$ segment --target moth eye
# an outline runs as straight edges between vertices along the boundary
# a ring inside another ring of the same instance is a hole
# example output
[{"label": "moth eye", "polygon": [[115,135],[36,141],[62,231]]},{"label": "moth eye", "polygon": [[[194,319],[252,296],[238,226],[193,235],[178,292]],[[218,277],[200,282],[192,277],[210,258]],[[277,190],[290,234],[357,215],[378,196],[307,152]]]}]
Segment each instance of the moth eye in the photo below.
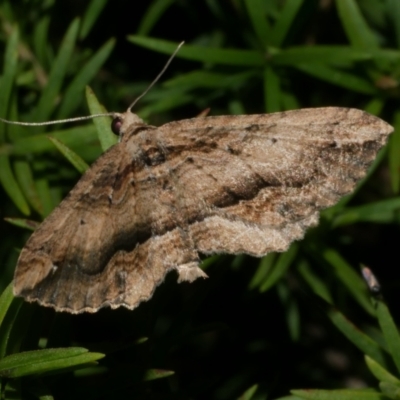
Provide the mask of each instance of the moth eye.
[{"label": "moth eye", "polygon": [[120,134],[120,130],[122,125],[122,119],[119,117],[117,117],[113,119],[111,125],[111,129],[114,134],[118,135]]}]

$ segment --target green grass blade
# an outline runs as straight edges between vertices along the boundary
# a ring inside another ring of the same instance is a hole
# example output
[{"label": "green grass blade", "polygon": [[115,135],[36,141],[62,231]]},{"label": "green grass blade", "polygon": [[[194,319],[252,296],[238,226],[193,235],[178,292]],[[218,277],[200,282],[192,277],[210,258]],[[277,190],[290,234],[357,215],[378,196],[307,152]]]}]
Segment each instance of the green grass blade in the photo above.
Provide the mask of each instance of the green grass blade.
[{"label": "green grass blade", "polygon": [[363,307],[365,311],[372,315],[375,315],[375,311],[370,301],[369,295],[366,289],[365,283],[358,273],[352,268],[340,254],[333,249],[327,248],[320,250],[323,257],[330,265],[334,267],[335,273],[347,289],[361,306]]},{"label": "green grass blade", "polygon": [[40,223],[35,221],[25,219],[17,218],[4,218],[4,220],[13,225],[16,226],[33,231],[39,227]]},{"label": "green grass blade", "polygon": [[3,292],[0,297],[0,327],[2,324],[5,316],[14,298],[13,291],[13,282],[11,282],[6,288]]},{"label": "green grass blade", "polygon": [[139,26],[137,30],[137,34],[141,36],[147,36],[152,29],[170,6],[176,1],[174,0],[157,0],[152,2],[146,11],[144,15],[142,15]]},{"label": "green grass blade", "polygon": [[281,110],[281,104],[280,100],[281,96],[280,83],[280,79],[279,75],[275,72],[273,68],[267,65],[264,71],[264,90],[265,108],[267,113],[277,112]]},{"label": "green grass blade", "polygon": [[48,349],[23,352],[4,357],[0,362],[0,376],[11,378],[13,378],[63,369],[89,363],[100,359],[104,357],[104,354],[87,352],[89,350],[82,348],[72,348],[58,349]]},{"label": "green grass blade", "polygon": [[285,317],[289,335],[292,341],[298,341],[300,336],[301,326],[300,320],[301,321],[299,309],[296,299],[293,297],[292,292],[287,285],[279,281],[276,286],[278,294],[282,304],[285,311]]},{"label": "green grass blade", "polygon": [[359,222],[366,222],[389,223],[395,221],[398,212],[400,208],[400,197],[391,199],[379,201],[373,203],[355,207],[346,207],[340,214],[336,216],[332,222],[333,227],[343,226]]},{"label": "green grass blade", "polygon": [[391,383],[396,385],[400,385],[400,380],[393,375],[384,368],[383,368],[381,364],[374,359],[366,355],[365,357],[365,361],[370,371],[379,381],[383,381]]},{"label": "green grass blade", "polygon": [[396,111],[394,118],[394,124],[395,130],[391,135],[389,139],[389,150],[388,154],[390,173],[392,189],[395,194],[398,194],[400,190],[400,156],[399,158],[400,150],[400,113]]},{"label": "green grass blade", "polygon": [[237,400],[251,400],[255,394],[258,388],[258,386],[257,384],[252,386],[243,393]]},{"label": "green grass blade", "polygon": [[293,243],[288,250],[284,253],[279,254],[278,258],[273,269],[272,268],[271,273],[267,277],[260,287],[260,292],[264,292],[268,290],[278,282],[283,276],[286,272],[290,266],[296,255],[298,250],[298,243]]},{"label": "green grass blade", "polygon": [[397,0],[386,0],[387,8],[390,12],[389,11],[388,16],[390,19],[394,28],[396,43],[397,41],[397,48],[400,48],[400,2]]},{"label": "green grass blade", "polygon": [[399,385],[397,385],[387,382],[381,382],[380,381],[379,386],[383,394],[387,396],[387,398],[391,399],[398,400],[400,399],[400,389]]},{"label": "green grass blade", "polygon": [[88,35],[106,4],[107,4],[107,0],[92,0],[87,7],[83,17],[80,31],[79,36],[80,40],[83,40]]},{"label": "green grass blade", "polygon": [[316,46],[295,46],[284,49],[283,50],[271,49],[269,51],[272,58],[271,60],[274,65],[296,66],[298,64],[319,64],[348,68],[355,64],[353,63],[371,60],[373,57],[373,53],[363,50],[355,49],[348,46],[331,45],[331,46],[318,45]]},{"label": "green grass blade", "polygon": [[10,305],[8,311],[3,320],[0,330],[0,360],[9,352],[19,351],[19,346],[18,346],[25,337],[26,333],[26,329],[15,332],[15,328],[19,321],[21,321],[21,311],[23,308],[23,303],[24,303],[22,298],[14,298],[13,302]]},{"label": "green grass blade", "polygon": [[304,1],[305,0],[292,0],[284,3],[284,5],[280,15],[275,25],[272,30],[272,38],[273,44],[277,47],[281,47],[285,39],[290,28],[293,24],[293,22],[297,14]]},{"label": "green grass blade", "polygon": [[358,93],[372,95],[377,95],[378,93],[376,87],[369,82],[356,75],[338,70],[322,64],[319,65],[315,64],[304,64],[293,65],[295,68],[307,74],[332,84]]},{"label": "green grass blade", "polygon": [[36,187],[42,202],[44,211],[44,216],[46,216],[50,214],[50,213],[54,208],[60,201],[61,200],[55,200],[54,196],[51,191],[50,189],[48,180],[45,178],[40,179],[36,180]]},{"label": "green grass blade", "polygon": [[27,161],[19,160],[14,163],[14,169],[17,180],[20,186],[22,191],[35,211],[37,211],[40,215],[44,216],[44,210],[43,205],[39,196],[37,190],[35,183],[30,165]]},{"label": "green grass blade", "polygon": [[[105,116],[93,119],[93,122],[96,127],[101,145],[103,151],[105,151],[116,143],[117,143],[117,138],[112,132],[110,128],[111,124],[110,117]],[[103,106],[99,103],[93,91],[87,86],[86,92],[86,96],[88,104],[91,114],[103,113],[107,112]]]},{"label": "green grass blade", "polygon": [[52,66],[47,84],[41,95],[37,108],[32,114],[35,121],[46,121],[49,117],[54,107],[56,98],[59,94],[72,56],[79,28],[79,19],[75,19],[69,27],[65,35],[56,58]]},{"label": "green grass blade", "polygon": [[365,334],[342,314],[342,313],[335,308],[328,305],[327,310],[327,315],[336,328],[341,331],[343,335],[359,349],[365,354],[377,362],[381,365],[386,366],[385,355],[383,350],[378,343]]},{"label": "green grass blade", "polygon": [[332,390],[310,389],[306,389],[304,390],[291,390],[292,394],[296,395],[302,399],[311,400],[384,400],[381,393],[378,392],[373,389],[346,389]]},{"label": "green grass blade", "polygon": [[[51,136],[63,142],[67,146],[74,149],[78,149],[92,147],[97,140],[97,132],[95,127],[91,124],[89,125],[55,131],[51,132]],[[40,154],[48,152],[54,152],[54,147],[48,139],[48,134],[40,134],[26,138],[18,139],[10,146],[6,147],[2,149],[8,154],[23,155]],[[98,152],[95,158],[101,153]]]},{"label": "green grass blade", "polygon": [[56,138],[49,136],[48,138],[64,156],[79,172],[83,174],[89,167],[85,162],[85,161],[69,148]]},{"label": "green grass blade", "polygon": [[[0,116],[5,117],[7,116],[12,90],[17,69],[18,44],[19,40],[19,33],[17,28],[13,28],[12,32],[8,40],[4,58],[3,74],[0,80]],[[30,209],[18,184],[15,178],[11,167],[9,158],[5,155],[0,155],[0,182],[7,194],[18,208],[24,215],[30,215]],[[5,124],[0,122],[0,143],[4,143],[5,139]]]},{"label": "green grass blade", "polygon": [[376,39],[365,20],[355,0],[336,0],[336,3],[340,19],[347,36],[350,42],[354,47],[367,49],[378,48],[378,44]]},{"label": "green grass blade", "polygon": [[[210,48],[192,45],[184,45],[177,54],[176,57],[197,61],[227,65],[246,66],[263,66],[265,62],[265,56],[260,52],[248,50],[243,50],[215,48]],[[178,44],[177,43],[159,39],[143,37],[134,35],[131,35],[127,37],[129,41],[135,44],[164,54],[171,55],[176,49]]]},{"label": "green grass blade", "polygon": [[70,115],[78,107],[80,102],[76,100],[81,97],[83,92],[88,84],[98,72],[113,50],[115,43],[115,39],[110,39],[102,46],[80,70],[66,90],[59,112],[56,119],[63,119]]},{"label": "green grass blade", "polygon": [[254,30],[261,44],[264,45],[272,44],[271,41],[272,36],[271,34],[272,30],[267,18],[266,19],[265,0],[245,0],[245,5]]},{"label": "green grass blade", "polygon": [[381,98],[372,98],[364,105],[363,109],[367,112],[374,115],[381,115],[383,109],[385,104],[383,99]]},{"label": "green grass blade", "polygon": [[298,266],[297,269],[300,274],[310,287],[314,293],[323,299],[327,302],[331,304],[334,302],[328,288],[328,285],[323,281],[315,274],[313,272],[306,261],[301,261]]},{"label": "green grass blade", "polygon": [[30,209],[19,186],[17,181],[14,176],[10,163],[8,156],[0,156],[0,181],[5,191],[10,198],[18,208],[24,215],[30,215]]},{"label": "green grass blade", "polygon": [[250,282],[248,287],[250,290],[260,286],[264,282],[271,271],[278,255],[278,253],[269,253],[268,255],[264,256],[261,260],[257,269],[253,276],[252,280]]},{"label": "green grass blade", "polygon": [[173,371],[157,369],[150,369],[146,371],[143,377],[143,380],[146,381],[150,381],[167,377],[175,374],[175,372]]},{"label": "green grass blade", "polygon": [[398,371],[400,371],[400,337],[397,326],[396,326],[385,302],[379,299],[378,299],[376,303],[376,312],[379,323],[384,336],[391,355],[393,359]]},{"label": "green grass blade", "polygon": [[[8,113],[10,101],[18,64],[18,55],[19,33],[18,28],[14,27],[10,36],[7,42],[4,58],[3,71],[0,81],[0,117],[6,118]],[[0,123],[0,143],[4,142],[5,138],[5,123]]]},{"label": "green grass blade", "polygon": [[240,88],[245,86],[251,78],[255,77],[254,71],[247,71],[236,74],[229,74],[229,75],[207,71],[198,70],[183,74],[170,79],[163,84],[163,88],[178,88],[183,89],[186,91],[192,90],[198,88],[209,88],[214,89],[218,88],[234,90],[240,89]]},{"label": "green grass blade", "polygon": [[[33,48],[37,63],[36,68],[40,70],[40,74],[42,78],[46,78],[46,76],[41,66],[47,66],[49,62],[49,44],[48,35],[50,20],[49,16],[44,16],[35,24],[33,36]],[[38,81],[43,82],[43,79],[41,79]]]}]

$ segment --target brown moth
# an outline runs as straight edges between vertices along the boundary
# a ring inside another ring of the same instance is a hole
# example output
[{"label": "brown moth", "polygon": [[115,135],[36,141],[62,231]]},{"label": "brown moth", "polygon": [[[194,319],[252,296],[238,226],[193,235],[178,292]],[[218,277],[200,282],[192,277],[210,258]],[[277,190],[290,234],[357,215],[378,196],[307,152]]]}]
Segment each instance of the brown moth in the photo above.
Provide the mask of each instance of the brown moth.
[{"label": "brown moth", "polygon": [[217,253],[246,254],[259,257],[275,251],[284,252],[291,242],[302,238],[306,229],[317,224],[320,210],[334,204],[344,195],[352,191],[394,129],[381,119],[356,109],[329,107],[256,115],[204,117],[172,122],[159,127],[149,126],[131,111],[115,115],[113,126],[120,136],[120,142],[103,154],[82,177],[64,200],[32,235],[21,252],[15,272],[14,294],[32,302],[70,313],[95,312],[106,306],[133,309],[150,297],[169,271],[178,271],[178,282],[191,281],[207,275],[199,268],[199,254],[209,255]]}]

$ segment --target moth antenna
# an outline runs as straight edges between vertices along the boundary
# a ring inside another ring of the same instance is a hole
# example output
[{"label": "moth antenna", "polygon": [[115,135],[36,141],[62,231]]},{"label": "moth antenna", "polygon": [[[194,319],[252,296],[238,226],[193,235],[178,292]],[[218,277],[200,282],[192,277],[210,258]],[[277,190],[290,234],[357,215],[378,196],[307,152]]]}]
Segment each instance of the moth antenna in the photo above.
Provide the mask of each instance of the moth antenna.
[{"label": "moth antenna", "polygon": [[[56,120],[40,122],[25,122],[13,121],[5,119],[0,117],[0,121],[7,124],[23,126],[41,126],[52,125],[62,123],[67,123],[87,120],[97,118],[97,117],[108,116],[115,117],[117,113],[113,112],[109,112],[107,113],[101,113],[78,117]],[[182,41],[170,57],[161,71],[142,94],[137,97],[128,108],[127,111],[130,112],[132,108],[140,99],[146,95],[149,91],[157,82],[167,69],[179,50],[183,45],[185,41]]]},{"label": "moth antenna", "polygon": [[161,77],[167,69],[172,61],[175,57],[178,52],[185,42],[183,40],[177,47],[166,63],[162,70],[150,84],[145,91],[136,98],[131,104],[126,111],[130,112],[131,110],[138,101],[145,96]]},{"label": "moth antenna", "polygon": [[86,116],[76,117],[64,119],[56,120],[41,122],[25,122],[13,121],[2,118],[0,118],[0,121],[5,123],[7,124],[23,126],[39,126],[52,125],[62,123],[67,123],[86,120],[93,119],[99,117],[106,116],[110,116],[114,117],[116,113],[112,112],[108,112],[110,113],[104,113],[94,114]]}]

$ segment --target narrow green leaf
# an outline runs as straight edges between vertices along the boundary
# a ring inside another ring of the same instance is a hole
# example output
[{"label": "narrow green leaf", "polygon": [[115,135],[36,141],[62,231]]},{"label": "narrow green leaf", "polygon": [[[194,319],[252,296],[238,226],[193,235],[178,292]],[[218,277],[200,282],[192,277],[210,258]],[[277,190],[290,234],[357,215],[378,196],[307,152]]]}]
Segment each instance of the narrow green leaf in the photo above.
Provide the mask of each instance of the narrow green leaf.
[{"label": "narrow green leaf", "polygon": [[393,375],[389,372],[378,362],[374,359],[370,357],[367,355],[365,355],[365,361],[368,367],[371,372],[375,377],[377,380],[382,381],[388,382],[394,384],[398,386],[400,385],[400,380]]},{"label": "narrow green leaf", "polygon": [[288,91],[281,90],[282,108],[284,110],[292,110],[301,108],[300,101],[297,99],[295,94]]},{"label": "narrow green leaf", "polygon": [[40,223],[35,221],[25,219],[15,218],[4,218],[4,220],[16,226],[20,227],[33,231],[39,227]]},{"label": "narrow green leaf", "polygon": [[333,45],[331,46],[323,45],[315,46],[295,46],[282,49],[268,49],[267,53],[270,55],[272,64],[277,65],[295,66],[298,64],[317,64],[328,65],[338,67],[351,67],[354,63],[364,61],[371,60],[373,57],[373,53],[363,50],[354,49],[349,46],[343,46]]},{"label": "narrow green leaf", "polygon": [[29,346],[30,345],[36,346],[37,342],[39,339],[39,333],[40,327],[39,323],[35,326],[31,324],[35,309],[29,304],[23,301],[22,297],[16,297],[4,322],[5,328],[5,334],[2,338],[0,352],[0,360],[7,354],[15,354],[20,352],[22,343]]},{"label": "narrow green leaf", "polygon": [[9,159],[7,156],[0,156],[0,181],[4,189],[7,194],[18,208],[24,215],[30,215],[30,209],[16,180],[12,171]]},{"label": "narrow green leaf", "polygon": [[[93,147],[93,143],[97,142],[97,130],[92,124],[84,126],[70,128],[52,132],[51,136],[63,142],[67,146],[74,149],[86,148],[89,146]],[[54,146],[48,139],[48,134],[41,134],[19,139],[11,145],[1,148],[0,151],[3,150],[6,154],[25,155],[45,153],[50,151],[54,153]]]},{"label": "narrow green leaf", "polygon": [[147,36],[159,20],[164,14],[169,7],[176,1],[174,0],[156,0],[151,3],[146,11],[144,15],[141,16],[140,22],[139,26],[137,30],[137,34],[141,36]]},{"label": "narrow green leaf", "polygon": [[102,375],[109,371],[108,367],[97,365],[93,365],[95,366],[88,366],[88,367],[77,370],[74,371],[74,376],[77,377],[92,377],[98,375]]},{"label": "narrow green leaf", "polygon": [[56,98],[59,94],[61,88],[72,56],[79,28],[79,19],[75,19],[70,25],[65,35],[56,58],[52,66],[47,84],[42,93],[36,110],[31,114],[35,121],[46,121],[49,117],[54,107]]},{"label": "narrow green leaf", "polygon": [[270,66],[266,66],[264,73],[264,89],[265,109],[267,113],[277,112],[281,110],[280,101],[280,80],[279,76]]},{"label": "narrow green leaf", "polygon": [[386,382],[381,382],[380,381],[379,386],[383,394],[387,396],[389,398],[395,400],[400,400],[400,388],[399,386],[392,383]]},{"label": "narrow green leaf", "polygon": [[149,381],[164,378],[172,375],[176,373],[173,371],[164,370],[156,369],[148,369],[144,375],[143,380],[145,381]]},{"label": "narrow green leaf", "polygon": [[265,13],[265,0],[245,0],[245,5],[254,29],[257,35],[260,42],[263,46],[270,44],[272,35],[271,34],[272,31]]},{"label": "narrow green leaf", "polygon": [[187,91],[199,88],[228,88],[232,90],[238,89],[246,85],[251,78],[255,76],[254,71],[247,71],[236,74],[225,74],[208,71],[198,70],[183,74],[170,79],[163,84],[163,87],[168,88],[183,88]]},{"label": "narrow green leaf", "polygon": [[389,162],[390,173],[392,189],[395,194],[398,194],[400,190],[400,156],[399,158],[400,150],[400,112],[396,112],[394,118],[394,124],[395,130],[391,135],[389,139],[389,152],[388,156]]},{"label": "narrow green leaf", "polygon": [[54,208],[58,203],[57,201],[55,202],[51,192],[50,189],[48,180],[45,178],[41,178],[43,179],[37,179],[36,182],[36,187],[42,203],[43,204],[43,208],[44,216],[45,216],[49,215]]},{"label": "narrow green leaf", "polygon": [[41,78],[39,82],[43,83],[47,78],[41,66],[47,66],[49,62],[49,46],[48,33],[50,21],[50,17],[47,15],[37,21],[34,26],[33,41],[34,54],[38,61],[34,68],[35,68],[37,74],[39,73]]},{"label": "narrow green leaf", "polygon": [[328,309],[327,315],[336,328],[341,331],[343,335],[365,354],[380,364],[385,366],[386,364],[384,353],[383,349],[379,346],[380,345],[360,330],[339,311],[335,308],[330,306]]},{"label": "narrow green leaf", "polygon": [[304,279],[314,292],[315,294],[319,296],[327,302],[331,304],[333,303],[332,297],[329,291],[327,284],[314,274],[312,270],[306,261],[302,261],[298,266],[298,271]]},{"label": "narrow green leaf", "polygon": [[273,400],[301,400],[303,399],[297,396],[283,396],[285,397],[280,397]]},{"label": "narrow green leaf", "polygon": [[[19,32],[17,27],[13,27],[12,32],[8,39],[5,51],[4,59],[3,72],[0,81],[0,117],[6,118],[8,111],[17,68],[18,58],[18,54]],[[4,142],[5,138],[5,123],[0,123],[0,143]]]},{"label": "narrow green leaf", "polygon": [[288,287],[289,286],[279,281],[276,285],[278,294],[285,310],[285,317],[290,337],[292,341],[297,341],[300,336],[300,317],[299,308],[297,302],[294,298],[291,291]]},{"label": "narrow green leaf", "polygon": [[[93,119],[94,124],[97,130],[102,149],[105,151],[116,143],[117,143],[117,137],[112,133],[110,128],[111,124],[110,117],[106,116]],[[86,96],[88,104],[91,114],[96,114],[103,113],[107,112],[103,106],[99,103],[95,95],[91,89],[88,86],[86,89]]]},{"label": "narrow green leaf", "polygon": [[291,393],[298,396],[302,399],[313,400],[384,400],[382,394],[372,389],[346,389],[332,390],[310,389],[304,390],[291,390]]},{"label": "narrow green leaf", "polygon": [[13,280],[6,288],[3,292],[0,297],[0,327],[2,324],[5,316],[14,298],[13,291]]},{"label": "narrow green leaf", "polygon": [[365,21],[355,0],[336,0],[336,3],[340,19],[347,36],[350,42],[354,47],[366,49],[378,48],[378,44],[377,40]]},{"label": "narrow green leaf", "polygon": [[80,32],[78,37],[82,40],[87,36],[107,3],[107,0],[92,0],[87,7],[83,17]]},{"label": "narrow green leaf", "polygon": [[[140,108],[140,114],[141,118],[145,119],[152,115],[156,115],[157,113],[161,113],[167,111],[189,104],[194,101],[192,95],[187,95],[180,93],[175,93],[169,97],[167,96],[163,96],[157,101],[151,102],[149,106],[145,106]],[[151,96],[147,96],[148,102],[151,98]]]},{"label": "narrow green leaf", "polygon": [[48,136],[48,138],[57,148],[64,156],[79,172],[83,174],[89,167],[81,157],[80,157],[68,147],[63,144],[62,142],[55,138],[50,136]]},{"label": "narrow green leaf", "polygon": [[255,384],[245,391],[238,399],[239,400],[251,400],[255,394],[258,388],[258,386],[259,385]]},{"label": "narrow green leaf", "polygon": [[[14,27],[10,36],[7,42],[7,46],[5,51],[3,73],[0,80],[0,117],[6,117],[8,110],[17,67],[18,50],[19,34],[18,29]],[[17,182],[12,171],[9,159],[6,155],[0,155],[0,182],[7,194],[23,214],[29,215],[30,211],[29,207]],[[5,142],[5,123],[0,123],[0,143]]]},{"label": "narrow green leaf", "polygon": [[256,271],[248,287],[250,290],[255,288],[259,286],[265,281],[271,270],[272,269],[278,254],[279,253],[270,253],[268,254],[262,258]]},{"label": "narrow green leaf", "polygon": [[381,115],[382,111],[384,107],[384,100],[380,97],[376,97],[371,99],[364,105],[363,110],[373,115]]},{"label": "narrow green leaf", "polygon": [[110,39],[100,48],[80,70],[68,87],[66,91],[56,119],[63,119],[70,115],[78,107],[80,102],[76,100],[82,96],[84,89],[98,72],[101,67],[108,58],[114,47],[115,43],[115,39]]},{"label": "narrow green leaf", "polygon": [[7,356],[0,360],[0,376],[11,378],[13,378],[62,369],[89,363],[100,359],[104,357],[104,354],[87,352],[89,350],[82,348],[72,348],[60,349],[48,349],[23,352]]},{"label": "narrow green leaf", "polygon": [[42,205],[40,197],[38,194],[32,172],[30,165],[27,161],[23,160],[17,160],[14,164],[14,169],[17,180],[21,188],[23,193],[35,211],[36,211],[43,216],[44,214],[43,203]]},{"label": "narrow green leaf", "polygon": [[274,267],[269,275],[260,288],[260,292],[264,292],[271,288],[275,283],[281,279],[286,272],[290,266],[296,255],[298,250],[298,243],[293,243],[287,251],[281,254],[279,254],[278,259]]},{"label": "narrow green leaf", "polygon": [[303,0],[291,0],[284,3],[284,5],[280,15],[275,25],[272,30],[272,40],[275,46],[281,47],[285,39],[290,28],[293,24],[293,22],[299,10],[303,3]]},{"label": "narrow green leaf", "polygon": [[[225,49],[219,48],[210,48],[199,46],[185,44],[177,53],[177,57],[197,61],[227,65],[246,66],[263,66],[265,62],[265,56],[260,52],[248,50]],[[146,48],[166,54],[171,55],[176,49],[178,44],[177,43],[159,39],[143,37],[134,35],[128,36],[128,40],[133,43]]]},{"label": "narrow green leaf", "polygon": [[334,267],[335,273],[344,285],[361,306],[371,315],[375,315],[375,310],[371,304],[369,295],[366,288],[365,283],[357,272],[347,263],[345,259],[341,257],[339,253],[332,249],[326,248],[320,250],[323,257],[330,265]]},{"label": "narrow green leaf", "polygon": [[306,64],[302,64],[294,65],[295,68],[307,74],[333,84],[336,86],[342,87],[356,92],[364,94],[373,95],[378,93],[376,88],[369,82],[363,79],[358,76],[332,68],[322,64],[319,65],[315,64]]},{"label": "narrow green leaf", "polygon": [[397,328],[388,309],[386,304],[382,300],[378,299],[376,302],[376,308],[378,320],[382,331],[384,336],[391,355],[394,361],[398,371],[400,372],[400,336]]},{"label": "narrow green leaf", "polygon": [[389,11],[387,15],[391,20],[395,33],[395,37],[397,44],[397,48],[400,48],[400,2],[397,0],[387,0],[386,3],[388,11]]},{"label": "narrow green leaf", "polygon": [[394,221],[400,208],[400,198],[387,199],[389,200],[378,201],[373,203],[355,207],[348,207],[343,210],[343,212],[336,216],[332,222],[332,227],[342,226],[359,222],[366,222],[389,223]]}]

